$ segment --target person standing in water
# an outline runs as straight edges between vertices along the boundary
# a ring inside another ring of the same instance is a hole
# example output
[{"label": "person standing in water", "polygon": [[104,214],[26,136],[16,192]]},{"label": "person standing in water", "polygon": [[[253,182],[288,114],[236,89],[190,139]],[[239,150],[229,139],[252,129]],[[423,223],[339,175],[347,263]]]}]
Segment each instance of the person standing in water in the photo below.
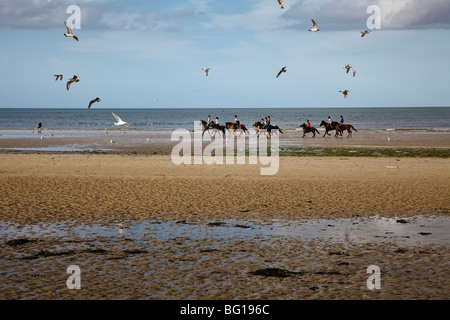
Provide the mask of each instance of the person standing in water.
[{"label": "person standing in water", "polygon": [[40,132],[41,132],[42,124],[40,121],[38,122],[36,128],[37,126],[37,131]]}]

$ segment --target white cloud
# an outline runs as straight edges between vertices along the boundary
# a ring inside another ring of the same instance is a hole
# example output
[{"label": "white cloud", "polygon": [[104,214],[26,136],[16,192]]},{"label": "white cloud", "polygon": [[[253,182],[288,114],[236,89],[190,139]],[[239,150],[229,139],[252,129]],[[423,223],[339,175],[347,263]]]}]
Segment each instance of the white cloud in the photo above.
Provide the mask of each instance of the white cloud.
[{"label": "white cloud", "polygon": [[[382,29],[407,29],[450,28],[450,0],[444,0],[288,0],[284,0],[285,10],[281,10],[276,0],[248,0],[244,3],[231,1],[205,0],[176,1],[153,6],[148,3],[143,4],[139,1],[128,2],[96,0],[57,0],[1,0],[0,5],[0,27],[5,27],[29,29],[34,28],[52,28],[61,26],[61,22],[68,18],[67,7],[73,4],[80,6],[82,13],[82,28],[99,29],[103,28],[132,29],[142,30],[157,29],[174,31],[198,22],[205,28],[239,28],[255,32],[284,28],[303,29],[308,28],[313,17],[319,21],[323,30],[350,30],[363,28],[369,15],[366,11],[369,5],[378,5],[381,9]],[[167,12],[155,12],[163,8],[166,8]]]},{"label": "white cloud", "polygon": [[[162,30],[170,29],[171,31],[181,29],[184,23],[189,23],[196,13],[190,9],[182,10],[170,10],[166,13],[156,12],[149,9],[148,3],[142,4],[138,2],[105,1],[95,0],[80,0],[76,1],[62,0],[55,1],[49,0],[0,0],[0,27],[7,27],[19,29],[42,29],[60,27],[64,27],[62,23],[71,15],[67,13],[67,8],[71,5],[76,5],[80,7],[81,11],[81,28],[96,29],[133,30],[143,31],[158,28]],[[204,4],[198,8],[206,8]]]},{"label": "white cloud", "polygon": [[370,15],[366,12],[368,7],[372,5],[376,5],[380,7],[381,13],[381,23],[383,29],[404,29],[439,28],[450,28],[450,1],[446,0],[429,0],[425,1],[421,0],[334,0],[318,6],[316,2],[304,0],[299,0],[289,7],[282,18],[293,23],[291,27],[297,28],[309,21],[310,18],[314,18],[321,22],[321,25],[329,29],[338,30],[358,29],[366,25],[366,22]]}]

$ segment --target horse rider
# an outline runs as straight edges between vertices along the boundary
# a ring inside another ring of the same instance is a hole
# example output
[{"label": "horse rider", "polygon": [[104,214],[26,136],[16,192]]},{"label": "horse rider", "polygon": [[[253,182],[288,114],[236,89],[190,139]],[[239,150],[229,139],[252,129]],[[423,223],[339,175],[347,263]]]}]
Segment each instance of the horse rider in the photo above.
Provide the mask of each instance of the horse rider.
[{"label": "horse rider", "polygon": [[216,117],[215,122],[216,125],[219,125],[219,119],[220,118]]},{"label": "horse rider", "polygon": [[212,122],[211,117],[212,116],[208,115],[208,121],[206,127],[208,128]]},{"label": "horse rider", "polygon": [[266,129],[268,125],[268,121],[267,117],[265,117],[263,123],[263,129]]},{"label": "horse rider", "polygon": [[306,122],[307,127],[311,128],[311,125],[309,120],[307,120],[307,124]]},{"label": "horse rider", "polygon": [[329,115],[328,118],[327,127],[331,127],[332,121],[331,117]]},{"label": "horse rider", "polygon": [[236,114],[234,117],[234,129],[237,129],[239,127],[240,123],[240,122],[238,118]]}]

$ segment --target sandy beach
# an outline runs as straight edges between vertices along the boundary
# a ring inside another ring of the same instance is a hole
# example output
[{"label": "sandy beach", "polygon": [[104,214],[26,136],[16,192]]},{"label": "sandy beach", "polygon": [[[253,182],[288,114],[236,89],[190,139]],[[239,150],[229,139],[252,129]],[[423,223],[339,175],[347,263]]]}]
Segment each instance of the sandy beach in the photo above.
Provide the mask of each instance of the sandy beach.
[{"label": "sandy beach", "polygon": [[[53,305],[58,300],[78,300],[63,311],[93,316],[79,301],[105,300],[110,307],[100,304],[101,317],[120,309],[127,317],[138,310],[118,301],[144,300],[145,315],[170,318],[209,316],[200,303],[232,301],[245,305],[284,302],[296,308],[284,316],[272,311],[268,317],[280,319],[310,315],[299,302],[321,300],[311,311],[322,318],[324,310],[344,317],[389,309],[379,304],[364,307],[363,313],[349,307],[335,308],[334,300],[394,301],[413,300],[414,308],[401,304],[398,312],[415,311],[419,300],[448,300],[450,296],[450,92],[446,86],[450,64],[450,1],[286,1],[102,1],[0,0],[0,33],[2,37],[0,88],[0,303],[10,304],[14,315],[23,315],[22,311],[59,315]],[[23,308],[23,299],[34,306]],[[321,302],[333,300],[331,308]],[[188,308],[191,300],[199,307]]]},{"label": "sandy beach", "polygon": [[[0,271],[2,275],[1,299],[297,299],[447,299],[450,292],[449,241],[447,232],[427,228],[428,224],[448,226],[450,179],[449,160],[433,158],[358,157],[281,157],[278,175],[260,176],[260,165],[174,165],[169,155],[30,154],[0,154],[0,214],[2,241]],[[66,268],[71,265],[78,265],[83,273],[81,290],[68,290]],[[382,289],[369,290],[366,284],[370,264],[381,267]],[[371,232],[364,232],[375,219],[383,219],[385,225]],[[316,224],[316,234],[308,235],[308,223]],[[282,233],[294,224],[294,231]]]}]

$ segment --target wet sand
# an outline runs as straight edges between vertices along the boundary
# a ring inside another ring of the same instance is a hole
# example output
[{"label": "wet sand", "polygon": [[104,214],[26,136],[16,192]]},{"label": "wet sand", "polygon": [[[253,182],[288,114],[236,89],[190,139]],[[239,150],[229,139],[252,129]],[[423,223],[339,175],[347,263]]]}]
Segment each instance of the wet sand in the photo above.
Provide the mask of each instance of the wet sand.
[{"label": "wet sand", "polygon": [[[425,228],[418,216],[433,220],[438,217],[448,224],[450,180],[449,160],[432,158],[358,157],[281,157],[279,172],[273,176],[260,176],[260,165],[174,165],[169,155],[31,154],[0,154],[0,181],[1,261],[2,287],[0,299],[263,299],[448,299],[450,291],[449,252],[448,240]],[[404,234],[381,228],[373,237],[373,241],[362,241],[348,228],[331,238],[324,238],[320,228],[316,237],[302,237],[301,231],[294,237],[282,234],[241,233],[246,230],[256,230],[263,225],[265,230],[289,223],[308,223],[327,218],[326,230],[338,224],[338,219],[348,219],[349,228],[373,217],[391,219],[396,226],[420,228]],[[67,269],[72,264],[81,268],[81,290],[69,290],[66,285]],[[381,289],[369,290],[366,283],[369,276],[367,269],[372,264],[381,268]],[[79,232],[79,226],[113,229],[113,234]],[[160,234],[166,223],[172,223],[169,234]],[[398,241],[407,237],[415,238],[413,244]],[[214,235],[219,229],[222,233],[220,237]],[[125,228],[117,229],[121,223]]]},{"label": "wet sand", "polygon": [[[163,132],[149,132],[138,130],[121,130],[70,131],[44,130],[40,133],[25,130],[17,131],[4,130],[0,138],[0,149],[1,153],[10,152],[31,152],[35,151],[48,152],[94,152],[107,152],[169,155],[179,140],[171,141],[171,131]],[[450,133],[445,130],[441,131],[437,130],[432,131],[420,130],[360,130],[353,132],[352,137],[348,139],[346,131],[342,137],[327,136],[323,137],[324,129],[319,129],[320,133],[313,138],[310,132],[302,139],[302,132],[298,130],[286,130],[283,134],[279,134],[280,147],[334,147],[403,148],[441,148],[446,149],[450,148]],[[209,134],[205,132],[205,138],[210,138]],[[205,146],[211,142],[204,142]]]}]

